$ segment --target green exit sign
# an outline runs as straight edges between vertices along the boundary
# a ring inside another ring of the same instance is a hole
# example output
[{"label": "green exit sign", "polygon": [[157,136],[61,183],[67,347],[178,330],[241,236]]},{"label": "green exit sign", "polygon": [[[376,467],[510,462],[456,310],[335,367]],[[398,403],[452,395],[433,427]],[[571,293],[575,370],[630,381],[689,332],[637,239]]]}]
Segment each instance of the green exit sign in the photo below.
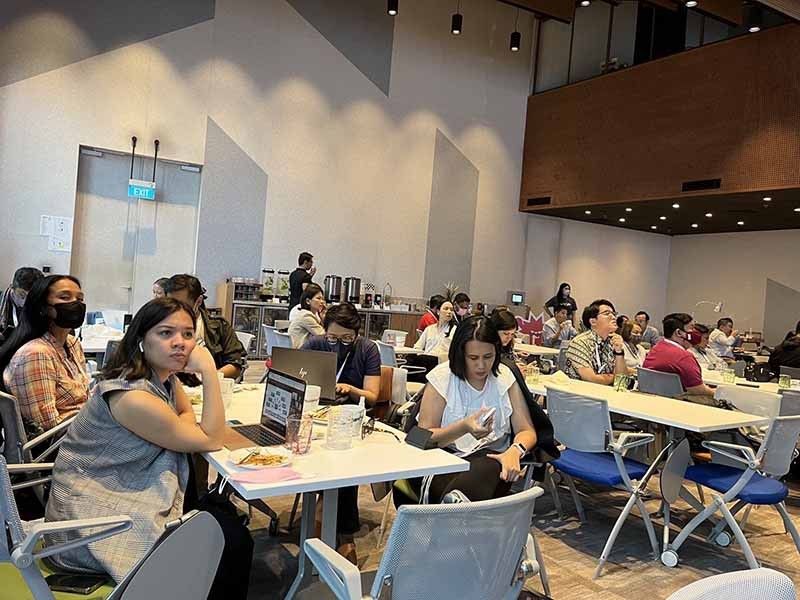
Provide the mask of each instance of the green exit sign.
[{"label": "green exit sign", "polygon": [[156,194],[156,186],[155,182],[133,179],[129,179],[128,188],[128,197],[150,200],[155,200]]}]

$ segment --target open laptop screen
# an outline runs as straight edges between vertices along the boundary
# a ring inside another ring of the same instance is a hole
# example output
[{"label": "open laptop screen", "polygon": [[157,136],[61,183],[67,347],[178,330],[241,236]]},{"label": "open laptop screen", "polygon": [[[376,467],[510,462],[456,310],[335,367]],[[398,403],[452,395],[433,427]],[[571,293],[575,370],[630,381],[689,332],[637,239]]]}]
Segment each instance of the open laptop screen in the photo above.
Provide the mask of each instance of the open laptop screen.
[{"label": "open laptop screen", "polygon": [[278,434],[285,437],[288,416],[301,416],[302,414],[306,385],[303,381],[272,369],[268,374],[262,411],[261,424]]}]

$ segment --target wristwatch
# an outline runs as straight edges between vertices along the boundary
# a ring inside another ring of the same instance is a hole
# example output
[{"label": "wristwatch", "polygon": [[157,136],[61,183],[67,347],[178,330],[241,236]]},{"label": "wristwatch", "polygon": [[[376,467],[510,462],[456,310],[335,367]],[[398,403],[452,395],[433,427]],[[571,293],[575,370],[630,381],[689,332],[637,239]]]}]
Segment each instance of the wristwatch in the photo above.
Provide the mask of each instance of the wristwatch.
[{"label": "wristwatch", "polygon": [[514,443],[512,446],[520,452],[520,458],[521,458],[527,455],[528,451],[526,447],[521,443]]},{"label": "wristwatch", "polygon": [[616,356],[624,356],[624,351],[618,351],[614,350],[613,353]]}]

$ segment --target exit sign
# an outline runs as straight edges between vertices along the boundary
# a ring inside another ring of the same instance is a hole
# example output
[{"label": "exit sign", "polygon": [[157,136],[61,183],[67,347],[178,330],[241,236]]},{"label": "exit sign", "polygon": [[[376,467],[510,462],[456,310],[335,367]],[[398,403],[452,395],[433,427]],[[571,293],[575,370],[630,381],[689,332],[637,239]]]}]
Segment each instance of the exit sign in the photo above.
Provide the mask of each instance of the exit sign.
[{"label": "exit sign", "polygon": [[128,197],[150,200],[155,200],[156,194],[156,182],[133,179],[129,179],[128,188]]}]

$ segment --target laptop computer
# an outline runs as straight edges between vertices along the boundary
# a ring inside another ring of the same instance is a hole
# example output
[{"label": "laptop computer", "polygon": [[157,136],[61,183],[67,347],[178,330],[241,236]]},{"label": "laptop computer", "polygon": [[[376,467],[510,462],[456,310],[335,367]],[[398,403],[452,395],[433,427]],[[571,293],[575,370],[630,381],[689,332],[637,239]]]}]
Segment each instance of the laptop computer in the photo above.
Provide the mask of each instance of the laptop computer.
[{"label": "laptop computer", "polygon": [[332,352],[305,350],[273,347],[272,358],[272,368],[284,373],[290,374],[312,385],[316,385],[321,388],[320,405],[338,404],[348,396],[336,396],[336,380],[337,354]]},{"label": "laptop computer", "polygon": [[306,385],[304,381],[287,374],[271,369],[267,377],[261,415],[260,423],[239,425],[231,427],[232,433],[226,436],[225,444],[230,450],[250,445],[267,446],[282,445],[286,439],[287,423],[290,416],[302,416]]}]

